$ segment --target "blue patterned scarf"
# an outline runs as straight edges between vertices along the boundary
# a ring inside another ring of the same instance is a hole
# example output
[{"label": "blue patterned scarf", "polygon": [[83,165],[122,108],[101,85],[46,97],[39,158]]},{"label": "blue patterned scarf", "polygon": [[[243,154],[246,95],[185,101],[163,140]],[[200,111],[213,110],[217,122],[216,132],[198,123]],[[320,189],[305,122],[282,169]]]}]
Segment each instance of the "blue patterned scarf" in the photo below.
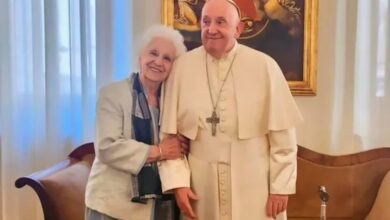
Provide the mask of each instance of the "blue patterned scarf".
[{"label": "blue patterned scarf", "polygon": [[[172,195],[168,196],[162,194],[161,183],[156,162],[145,164],[138,175],[132,175],[134,197],[130,200],[133,202],[146,204],[148,199],[156,199],[155,211],[154,215],[160,219],[174,219],[175,207],[175,202]],[[158,119],[158,115],[153,122],[151,113],[145,93],[139,78],[139,73],[133,73],[130,79],[133,89],[132,93],[133,99],[132,116],[132,131],[131,138],[149,145],[152,145],[159,142],[158,135],[154,133],[159,131]],[[161,88],[158,93],[158,100],[160,100],[161,92]]]}]

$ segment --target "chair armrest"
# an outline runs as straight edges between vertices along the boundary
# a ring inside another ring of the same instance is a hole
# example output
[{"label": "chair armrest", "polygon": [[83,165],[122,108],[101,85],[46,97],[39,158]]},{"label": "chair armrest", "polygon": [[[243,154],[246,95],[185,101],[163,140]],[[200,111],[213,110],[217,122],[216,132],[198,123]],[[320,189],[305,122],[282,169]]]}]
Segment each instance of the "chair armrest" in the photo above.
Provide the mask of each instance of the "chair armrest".
[{"label": "chair armrest", "polygon": [[94,146],[94,144],[92,143],[87,143],[78,147],[71,152],[68,156],[70,158],[76,159],[79,160],[83,160],[84,157],[88,155],[95,155]]},{"label": "chair armrest", "polygon": [[28,176],[18,178],[15,182],[15,186],[18,188],[21,188],[27,185],[29,186],[35,191],[39,198],[41,203],[44,215],[45,220],[56,220],[54,211],[53,213],[54,208],[52,205],[52,201],[51,203],[48,194],[47,196],[47,191],[45,187],[40,180],[53,174],[71,165],[71,159],[67,159],[48,168],[44,170],[39,171]]},{"label": "chair armrest", "polygon": [[389,170],[383,179],[380,187],[375,201],[371,210],[366,219],[367,220],[386,219],[390,219],[390,212],[389,208],[390,198],[390,170]]}]

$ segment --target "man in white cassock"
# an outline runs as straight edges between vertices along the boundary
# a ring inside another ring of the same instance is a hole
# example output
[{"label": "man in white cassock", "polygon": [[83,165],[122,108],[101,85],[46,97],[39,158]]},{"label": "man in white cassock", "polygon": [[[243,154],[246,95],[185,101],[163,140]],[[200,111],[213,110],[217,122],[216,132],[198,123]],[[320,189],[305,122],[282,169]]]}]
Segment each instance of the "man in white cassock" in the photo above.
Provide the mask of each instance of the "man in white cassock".
[{"label": "man in white cassock", "polygon": [[166,85],[161,130],[164,134],[181,134],[190,139],[190,151],[187,158],[163,161],[159,166],[163,192],[173,191],[183,215],[183,219],[196,218],[203,220],[259,220],[274,219],[278,214],[278,219],[284,219],[289,195],[295,193],[296,173],[296,160],[297,146],[294,127],[303,120],[293,99],[286,81],[277,63],[267,55],[240,44],[236,41],[242,30],[242,23],[240,23],[240,11],[233,1],[225,0],[209,0],[202,9],[201,27],[202,46],[191,51],[178,58]]}]

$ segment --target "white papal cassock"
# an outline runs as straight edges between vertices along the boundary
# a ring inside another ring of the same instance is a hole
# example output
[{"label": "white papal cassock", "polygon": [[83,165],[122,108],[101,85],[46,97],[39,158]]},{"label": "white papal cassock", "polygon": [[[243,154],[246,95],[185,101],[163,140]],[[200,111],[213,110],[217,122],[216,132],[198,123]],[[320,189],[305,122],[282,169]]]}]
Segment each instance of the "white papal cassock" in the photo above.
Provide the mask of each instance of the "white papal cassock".
[{"label": "white papal cassock", "polygon": [[[208,82],[206,67],[206,52],[204,48],[200,47],[189,52],[178,59],[175,63],[174,68],[166,84],[163,107],[161,130],[166,134],[173,134],[180,133],[191,139],[189,159],[167,161],[161,162],[159,169],[164,192],[180,187],[191,187],[200,199],[192,204],[200,220],[219,220],[228,219],[237,220],[266,219],[266,202],[269,193],[278,194],[291,194],[295,192],[296,172],[296,154],[297,148],[294,128],[302,119],[282,73],[275,61],[268,56],[243,45],[237,44],[224,58],[217,60],[208,55],[207,59],[209,78]],[[217,126],[216,136],[211,136],[211,124],[205,121],[211,115],[213,107],[209,92],[209,88],[214,96],[214,105],[220,92],[217,110],[220,122]],[[219,92],[227,73],[226,83]],[[232,68],[229,72],[229,65],[233,61]]]}]

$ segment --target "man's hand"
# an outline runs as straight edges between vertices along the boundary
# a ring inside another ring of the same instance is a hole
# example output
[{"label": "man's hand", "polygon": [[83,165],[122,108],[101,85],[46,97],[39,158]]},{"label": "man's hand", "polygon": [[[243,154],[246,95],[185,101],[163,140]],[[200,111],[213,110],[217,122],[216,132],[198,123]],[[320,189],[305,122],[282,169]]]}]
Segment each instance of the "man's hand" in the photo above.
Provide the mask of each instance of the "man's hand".
[{"label": "man's hand", "polygon": [[288,195],[284,195],[270,194],[268,198],[267,205],[267,214],[269,217],[273,217],[275,219],[278,214],[286,210],[287,209],[288,199]]},{"label": "man's hand", "polygon": [[190,200],[194,200],[194,201],[198,200],[198,198],[192,191],[189,187],[185,187],[181,188],[174,189],[176,201],[180,209],[184,214],[192,219],[196,219],[198,217],[197,216],[193,210],[191,205]]}]

